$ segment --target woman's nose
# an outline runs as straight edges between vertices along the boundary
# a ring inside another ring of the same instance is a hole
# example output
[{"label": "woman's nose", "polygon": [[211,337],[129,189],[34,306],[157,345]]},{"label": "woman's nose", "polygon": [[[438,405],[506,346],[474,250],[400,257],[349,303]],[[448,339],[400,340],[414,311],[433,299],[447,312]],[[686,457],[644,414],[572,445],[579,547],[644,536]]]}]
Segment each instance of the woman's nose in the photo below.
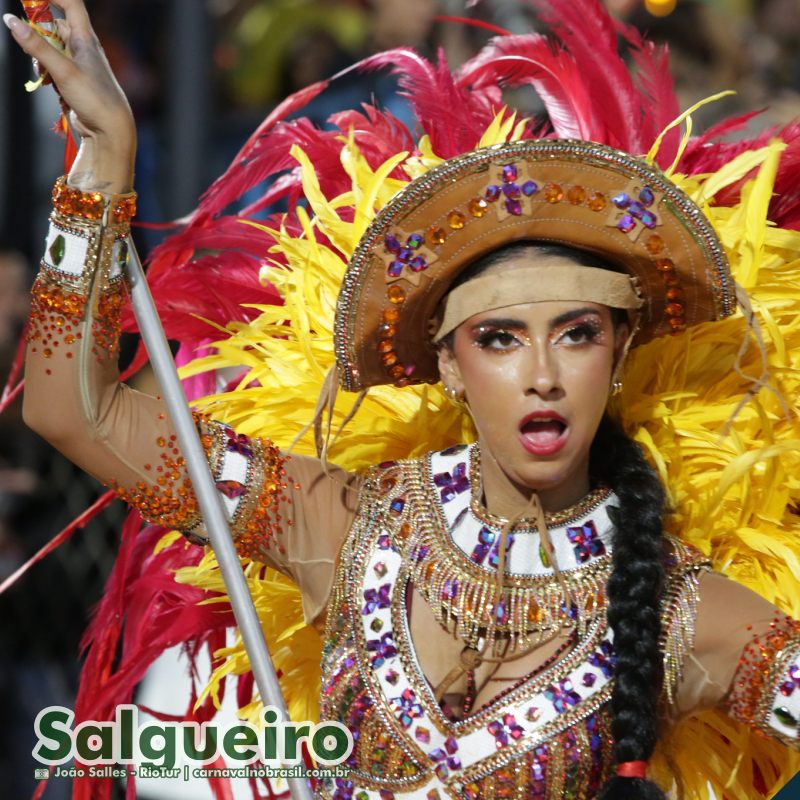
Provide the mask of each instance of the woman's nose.
[{"label": "woman's nose", "polygon": [[525,380],[526,394],[534,393],[543,398],[552,396],[554,392],[560,391],[560,380],[557,360],[548,342],[534,341],[531,345],[527,359]]}]

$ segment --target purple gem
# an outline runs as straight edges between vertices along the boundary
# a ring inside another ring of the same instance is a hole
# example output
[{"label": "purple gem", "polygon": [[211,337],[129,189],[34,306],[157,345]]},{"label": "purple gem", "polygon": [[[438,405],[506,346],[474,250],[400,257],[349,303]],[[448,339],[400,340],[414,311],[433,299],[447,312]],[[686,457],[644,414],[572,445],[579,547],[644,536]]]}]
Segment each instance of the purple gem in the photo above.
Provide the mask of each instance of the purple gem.
[{"label": "purple gem", "polygon": [[366,589],[363,593],[366,602],[363,611],[364,615],[372,614],[376,609],[382,609],[389,608],[390,602],[390,598],[389,593],[391,588],[389,582],[380,586],[378,590],[372,589]]},{"label": "purple gem", "polygon": [[599,538],[594,524],[592,520],[588,520],[584,525],[573,527],[567,527],[566,531],[569,539],[573,545],[576,558],[579,563],[584,563],[592,557],[600,556],[606,554],[606,549],[603,541]]},{"label": "purple gem", "polygon": [[399,260],[393,260],[389,265],[387,269],[387,274],[391,277],[395,277],[395,278],[400,276],[404,267],[404,263]]},{"label": "purple gem", "polygon": [[398,255],[398,259],[405,263],[409,261],[413,255],[413,251],[408,247],[404,247],[399,251]]},{"label": "purple gem", "polygon": [[582,679],[583,686],[590,687],[594,685],[598,677],[593,673],[585,673]]},{"label": "purple gem", "polygon": [[414,549],[413,558],[418,563],[424,560],[427,555],[429,551],[429,547],[424,545]]},{"label": "purple gem", "polygon": [[508,617],[506,606],[505,598],[501,598],[498,604],[496,612],[496,617],[498,622],[502,624],[506,622]]},{"label": "purple gem", "polygon": [[640,203],[635,201],[631,202],[628,208],[629,213],[630,213],[637,218],[641,218],[643,213],[645,212],[645,207]]},{"label": "purple gem", "polygon": [[402,513],[404,508],[405,502],[404,498],[398,497],[391,501],[389,509],[391,513],[398,516]]},{"label": "purple gem", "polygon": [[434,762],[440,762],[446,759],[446,754],[444,750],[440,748],[435,748],[434,750],[430,751],[429,756]]},{"label": "purple gem", "polygon": [[392,685],[396,685],[397,681],[398,681],[399,675],[394,669],[389,669],[386,674],[386,681]]},{"label": "purple gem", "polygon": [[617,226],[623,233],[628,233],[635,228],[636,224],[635,218],[630,215],[625,215],[618,221]]},{"label": "purple gem", "polygon": [[522,185],[521,189],[523,194],[527,196],[531,196],[537,192],[539,188],[537,184],[533,180],[528,180]]},{"label": "purple gem", "polygon": [[446,579],[441,592],[442,598],[444,600],[453,600],[458,594],[459,583],[458,579]]},{"label": "purple gem", "polygon": [[504,182],[509,183],[517,180],[518,173],[516,165],[510,164],[504,166],[502,172],[502,177]]},{"label": "purple gem", "polygon": [[385,238],[385,244],[386,250],[392,253],[398,253],[400,249],[400,244],[397,238],[392,234],[388,234]]},{"label": "purple gem", "polygon": [[406,247],[411,249],[415,249],[419,248],[422,244],[424,240],[422,235],[416,233],[410,235],[407,239],[406,243]]},{"label": "purple gem", "polygon": [[639,199],[644,205],[649,207],[654,201],[654,194],[650,187],[645,186],[641,190],[639,194]]},{"label": "purple gem", "polygon": [[445,751],[450,755],[454,755],[458,750],[458,745],[454,737],[449,737],[444,743]]},{"label": "purple gem", "polygon": [[469,481],[466,472],[466,462],[460,462],[454,468],[452,474],[448,472],[437,473],[433,476],[435,485],[440,488],[440,495],[443,503],[447,503],[454,499],[457,495],[469,489]]},{"label": "purple gem", "polygon": [[505,183],[502,188],[504,195],[508,198],[517,198],[520,196],[521,192],[519,185],[515,183]]},{"label": "purple gem", "polygon": [[437,776],[441,781],[445,781],[449,776],[449,771],[445,763],[441,763],[436,766],[434,770]]},{"label": "purple gem", "polygon": [[390,538],[388,534],[380,534],[377,541],[379,549],[385,550],[390,549],[391,545]]},{"label": "purple gem", "polygon": [[649,229],[655,228],[657,224],[657,219],[656,215],[649,211],[645,211],[641,217],[642,224]]},{"label": "purple gem", "polygon": [[510,198],[505,200],[505,207],[509,214],[516,216],[520,216],[522,212],[522,207],[519,200]]},{"label": "purple gem", "polygon": [[446,763],[449,769],[456,770],[461,769],[461,763],[459,757],[450,756],[452,757],[447,758]]},{"label": "purple gem", "polygon": [[498,185],[489,185],[486,190],[485,195],[485,200],[492,202],[496,201],[500,197],[501,191],[501,187]]},{"label": "purple gem", "polygon": [[[489,564],[494,567],[498,567],[499,563],[499,557],[500,537],[495,542],[490,553],[489,560]],[[508,554],[514,541],[514,533],[507,535],[506,554]]]},{"label": "purple gem", "polygon": [[619,208],[624,209],[628,207],[631,201],[630,196],[626,193],[622,192],[612,198],[612,203]]},{"label": "purple gem", "polygon": [[406,377],[411,377],[414,373],[416,370],[416,365],[412,364],[408,364],[405,368],[404,373]]},{"label": "purple gem", "polygon": [[426,261],[423,257],[419,256],[414,256],[409,262],[409,267],[415,272],[419,272],[425,270],[428,266]]}]

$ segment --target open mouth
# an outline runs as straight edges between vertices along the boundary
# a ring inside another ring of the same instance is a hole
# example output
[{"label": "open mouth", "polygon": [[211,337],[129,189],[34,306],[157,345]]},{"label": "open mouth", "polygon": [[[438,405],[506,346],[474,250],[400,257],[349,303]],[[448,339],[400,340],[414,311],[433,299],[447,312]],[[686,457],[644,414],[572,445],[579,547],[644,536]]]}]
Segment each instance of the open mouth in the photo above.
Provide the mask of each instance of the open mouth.
[{"label": "open mouth", "polygon": [[545,455],[556,451],[562,446],[565,440],[565,435],[568,426],[565,420],[556,414],[544,413],[537,413],[524,419],[519,428],[522,442],[526,449],[537,455]]},{"label": "open mouth", "polygon": [[563,434],[566,429],[566,425],[563,421],[553,418],[544,418],[540,419],[533,419],[526,422],[521,426],[521,432],[530,440],[538,444],[546,445],[555,442]]}]

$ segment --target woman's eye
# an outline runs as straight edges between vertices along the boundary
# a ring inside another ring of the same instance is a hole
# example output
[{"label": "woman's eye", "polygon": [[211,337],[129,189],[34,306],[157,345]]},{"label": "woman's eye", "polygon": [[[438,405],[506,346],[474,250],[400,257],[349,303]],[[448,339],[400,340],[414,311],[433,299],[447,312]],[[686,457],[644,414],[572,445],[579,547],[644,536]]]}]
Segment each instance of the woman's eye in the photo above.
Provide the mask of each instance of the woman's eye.
[{"label": "woman's eye", "polygon": [[597,339],[601,332],[598,327],[589,323],[582,323],[572,327],[561,333],[556,337],[558,341],[564,341],[569,344],[581,344],[591,342]]},{"label": "woman's eye", "polygon": [[510,349],[520,342],[513,333],[502,330],[491,330],[482,333],[477,337],[476,341],[479,347],[486,349],[504,350]]}]

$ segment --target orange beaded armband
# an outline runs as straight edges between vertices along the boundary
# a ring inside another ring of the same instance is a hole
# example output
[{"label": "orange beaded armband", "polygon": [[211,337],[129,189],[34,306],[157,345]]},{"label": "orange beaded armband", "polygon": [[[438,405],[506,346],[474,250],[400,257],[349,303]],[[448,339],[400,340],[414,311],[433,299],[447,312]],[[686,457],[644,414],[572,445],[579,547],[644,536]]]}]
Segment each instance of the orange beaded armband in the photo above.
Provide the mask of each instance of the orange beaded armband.
[{"label": "orange beaded armband", "polygon": [[108,224],[120,224],[129,223],[136,212],[136,192],[116,195],[108,195],[99,191],[85,192],[67,185],[65,176],[61,176],[55,183],[52,194],[53,207],[59,212],[65,215]]}]

